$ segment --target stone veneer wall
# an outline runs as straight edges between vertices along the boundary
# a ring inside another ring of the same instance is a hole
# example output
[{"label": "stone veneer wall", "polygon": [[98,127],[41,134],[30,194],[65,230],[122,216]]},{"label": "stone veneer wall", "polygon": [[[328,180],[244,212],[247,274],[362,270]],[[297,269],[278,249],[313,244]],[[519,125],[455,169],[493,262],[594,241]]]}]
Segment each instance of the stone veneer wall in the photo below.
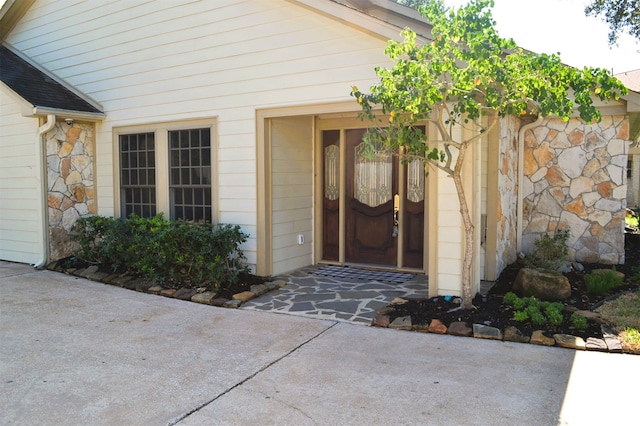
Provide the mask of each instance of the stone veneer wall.
[{"label": "stone veneer wall", "polygon": [[517,180],[518,172],[518,129],[520,124],[518,119],[511,116],[501,119],[500,126],[498,171],[497,205],[496,266],[496,272],[498,276],[504,268],[515,261],[517,257],[516,249],[517,231],[517,210],[518,184]]},{"label": "stone veneer wall", "polygon": [[557,228],[570,230],[569,248],[571,257],[579,262],[624,263],[624,235],[623,231],[626,202],[626,170],[629,124],[624,115],[606,116],[598,123],[589,125],[578,119],[570,119],[568,123],[556,118],[546,119],[543,124],[525,133],[524,148],[523,228],[522,251],[527,254],[535,250],[534,241],[546,233],[553,233]]},{"label": "stone veneer wall", "polygon": [[69,256],[74,246],[69,237],[69,233],[77,218],[97,213],[94,182],[94,153],[95,145],[93,125],[89,124],[76,123],[69,125],[63,122],[58,122],[53,130],[47,134],[46,145],[47,167],[49,245],[49,260],[56,260]]}]

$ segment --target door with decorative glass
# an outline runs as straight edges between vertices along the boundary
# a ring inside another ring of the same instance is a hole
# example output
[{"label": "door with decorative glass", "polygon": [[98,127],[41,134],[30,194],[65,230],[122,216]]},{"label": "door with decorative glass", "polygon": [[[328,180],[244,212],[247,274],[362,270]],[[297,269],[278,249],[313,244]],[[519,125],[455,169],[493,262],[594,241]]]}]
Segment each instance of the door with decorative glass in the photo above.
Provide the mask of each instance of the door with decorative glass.
[{"label": "door with decorative glass", "polygon": [[[362,139],[367,129],[346,129],[322,131],[323,163],[323,260],[391,267],[423,268],[424,248],[424,194],[424,168],[422,161],[414,161],[405,165],[400,163],[397,157],[388,152],[382,151],[367,153]],[[344,182],[339,178],[344,173]],[[345,161],[339,161],[342,154]]]}]

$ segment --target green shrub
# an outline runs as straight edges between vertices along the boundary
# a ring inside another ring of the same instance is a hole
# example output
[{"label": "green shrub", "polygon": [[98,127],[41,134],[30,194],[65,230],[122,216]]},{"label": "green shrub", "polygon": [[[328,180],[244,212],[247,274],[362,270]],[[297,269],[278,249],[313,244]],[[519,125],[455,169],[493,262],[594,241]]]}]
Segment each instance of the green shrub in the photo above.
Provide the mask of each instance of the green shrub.
[{"label": "green shrub", "polygon": [[514,302],[513,306],[515,310],[523,310],[528,306],[529,302],[530,299],[525,297],[526,298],[519,298]]},{"label": "green shrub", "polygon": [[563,308],[563,304],[559,302],[540,301],[534,297],[519,298],[514,292],[507,292],[503,299],[503,304],[514,307],[514,320],[521,322],[525,322],[530,320],[534,325],[543,325],[548,323],[554,326],[558,326],[563,322],[564,318],[562,314]]},{"label": "green shrub", "polygon": [[123,237],[125,230],[124,222],[120,220],[108,217],[100,216],[91,216],[78,219],[72,228],[71,239],[78,243],[78,248],[74,251],[74,256],[83,261],[88,263],[104,265],[111,265],[115,270],[126,263],[126,254],[121,248],[124,243]]},{"label": "green shrub", "polygon": [[517,299],[518,300],[519,299],[517,295],[513,292],[509,292],[505,294],[503,298],[503,303],[510,306],[513,306]]},{"label": "green shrub", "polygon": [[619,277],[614,267],[610,270],[602,271],[598,273],[593,273],[585,275],[586,287],[588,292],[595,295],[604,295],[608,293],[613,289],[622,285],[624,280],[620,277]]},{"label": "green shrub", "polygon": [[118,269],[124,269],[169,287],[207,287],[213,290],[218,290],[221,283],[236,283],[240,273],[248,271],[245,265],[246,259],[239,247],[249,237],[238,226],[166,220],[160,214],[151,218],[143,218],[133,215],[126,219],[116,219],[96,216],[79,219],[76,223],[72,237],[78,244],[78,248],[74,255],[84,261]]},{"label": "green shrub", "polygon": [[519,322],[526,322],[529,318],[529,316],[527,312],[525,311],[516,311],[514,314],[514,319]]},{"label": "green shrub", "polygon": [[562,316],[563,305],[559,302],[552,302],[554,303],[547,302],[543,302],[544,306],[540,309],[543,309],[548,321],[551,325],[556,326],[560,325],[563,321],[563,314]]},{"label": "green shrub", "polygon": [[571,321],[575,328],[581,330],[585,330],[588,326],[588,322],[586,318],[587,317],[582,316],[575,313],[571,315]]},{"label": "green shrub", "polygon": [[535,241],[536,251],[531,255],[525,257],[524,261],[526,266],[536,268],[554,270],[558,270],[568,258],[568,246],[567,242],[570,235],[570,231],[557,229],[552,237],[547,234],[545,234],[540,238]]}]

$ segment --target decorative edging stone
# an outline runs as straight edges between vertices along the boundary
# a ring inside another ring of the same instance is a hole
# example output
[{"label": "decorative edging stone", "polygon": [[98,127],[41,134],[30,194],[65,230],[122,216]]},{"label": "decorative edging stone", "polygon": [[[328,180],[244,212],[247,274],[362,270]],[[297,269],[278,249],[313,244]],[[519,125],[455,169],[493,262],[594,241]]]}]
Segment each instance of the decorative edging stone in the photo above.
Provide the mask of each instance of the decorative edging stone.
[{"label": "decorative edging stone", "polygon": [[86,268],[63,268],[57,261],[47,265],[47,269],[80,277],[94,281],[144,293],[182,300],[219,307],[237,309],[244,303],[268,292],[285,286],[286,282],[282,280],[272,281],[250,286],[250,290],[233,295],[231,300],[217,297],[217,293],[201,288],[196,289],[185,287],[178,289],[166,288],[141,278],[125,274],[110,274],[98,271],[98,266],[93,265]]},{"label": "decorative edging stone", "polygon": [[623,350],[621,341],[613,331],[605,325],[601,325],[603,339],[590,337],[586,341],[581,337],[565,334],[555,334],[551,337],[545,336],[542,330],[535,330],[531,336],[527,336],[515,327],[510,326],[502,330],[482,324],[471,324],[464,322],[454,322],[447,327],[437,319],[433,319],[429,325],[413,325],[410,316],[399,317],[391,321],[389,314],[394,310],[388,306],[377,311],[371,325],[376,327],[439,334],[446,334],[454,336],[472,337],[493,340],[535,344],[546,346],[556,346],[569,349],[615,353],[639,354]]}]

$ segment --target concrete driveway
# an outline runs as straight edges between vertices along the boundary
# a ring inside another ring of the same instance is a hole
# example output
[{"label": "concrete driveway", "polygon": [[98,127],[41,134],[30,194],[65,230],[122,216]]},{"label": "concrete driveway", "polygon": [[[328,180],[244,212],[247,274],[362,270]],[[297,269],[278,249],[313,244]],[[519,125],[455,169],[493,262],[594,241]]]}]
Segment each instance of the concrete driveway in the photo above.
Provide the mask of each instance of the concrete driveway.
[{"label": "concrete driveway", "polygon": [[360,325],[265,312],[222,309],[127,290],[49,271],[36,271],[27,266],[0,261],[0,425],[213,425],[277,425],[372,424],[488,425],[623,424],[636,421],[637,385],[640,381],[640,356],[583,352],[539,346],[373,328]]}]

